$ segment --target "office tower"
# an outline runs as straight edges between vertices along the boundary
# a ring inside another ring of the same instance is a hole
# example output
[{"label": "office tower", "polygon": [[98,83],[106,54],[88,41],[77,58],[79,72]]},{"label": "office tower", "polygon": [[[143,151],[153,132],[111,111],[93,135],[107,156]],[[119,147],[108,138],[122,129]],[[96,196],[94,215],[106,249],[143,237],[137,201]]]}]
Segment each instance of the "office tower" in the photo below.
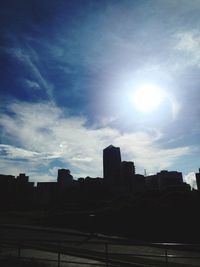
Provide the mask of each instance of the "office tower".
[{"label": "office tower", "polygon": [[132,189],[134,176],[135,174],[135,167],[133,162],[124,161],[122,162],[121,163],[121,177],[123,185],[128,186],[126,187],[130,187],[130,189]]},{"label": "office tower", "polygon": [[199,172],[195,174],[196,178],[197,190],[200,191],[200,170],[199,168]]},{"label": "office tower", "polygon": [[121,158],[120,149],[119,147],[115,147],[111,145],[109,146],[103,150],[103,168],[104,178],[107,183],[111,185],[119,185],[121,182]]},{"label": "office tower", "polygon": [[70,170],[66,169],[58,169],[58,172],[57,181],[59,185],[66,186],[71,185],[73,181],[73,177],[70,173]]}]

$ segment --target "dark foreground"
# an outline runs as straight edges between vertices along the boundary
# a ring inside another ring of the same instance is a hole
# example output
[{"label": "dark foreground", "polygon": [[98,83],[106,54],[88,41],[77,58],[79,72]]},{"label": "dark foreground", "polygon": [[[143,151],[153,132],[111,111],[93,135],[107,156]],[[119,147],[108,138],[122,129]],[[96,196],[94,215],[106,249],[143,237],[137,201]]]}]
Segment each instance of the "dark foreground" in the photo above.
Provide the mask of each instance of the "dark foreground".
[{"label": "dark foreground", "polygon": [[43,226],[46,227],[69,228],[92,233],[100,233],[108,235],[113,235],[131,238],[137,240],[153,242],[172,242],[195,243],[200,243],[200,230],[199,232],[200,219],[198,215],[198,208],[197,210],[186,208],[188,209],[166,209],[155,207],[150,207],[136,208],[126,206],[108,208],[99,210],[95,209],[79,211],[67,210],[68,211],[46,208],[48,209],[28,211],[27,210],[9,211],[0,212],[0,223]]},{"label": "dark foreground", "polygon": [[4,259],[0,259],[0,266],[3,267],[48,267],[48,264],[39,262],[35,260],[18,261],[17,259],[10,257]]},{"label": "dark foreground", "polygon": [[[68,229],[59,229],[42,227],[11,225],[0,225],[1,247],[1,251],[0,255],[2,260],[8,260],[9,264],[17,262],[15,266],[32,267],[31,264],[38,263],[33,266],[40,267],[39,262],[48,263],[48,266],[59,266],[62,262],[62,266],[87,266],[85,267],[94,266],[135,266],[157,266],[161,267],[164,266],[179,267],[200,266],[200,246],[188,244],[167,244],[144,242],[113,236],[108,236],[97,234],[85,233]],[[12,265],[5,265],[7,267],[12,267]]]}]

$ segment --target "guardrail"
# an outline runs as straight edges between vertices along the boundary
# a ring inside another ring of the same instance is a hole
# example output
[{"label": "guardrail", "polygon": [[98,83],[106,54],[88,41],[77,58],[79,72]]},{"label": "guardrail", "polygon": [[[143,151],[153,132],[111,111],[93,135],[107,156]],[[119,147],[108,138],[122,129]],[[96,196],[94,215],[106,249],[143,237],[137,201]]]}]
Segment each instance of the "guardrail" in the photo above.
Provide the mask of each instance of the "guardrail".
[{"label": "guardrail", "polygon": [[[68,239],[57,240],[53,239],[7,238],[1,238],[0,241],[1,246],[0,249],[0,255],[2,259],[10,255],[5,253],[6,250],[11,249],[15,252],[15,258],[19,261],[30,259],[33,259],[37,261],[50,262],[54,262],[59,267],[64,264],[73,264],[76,266],[104,266],[109,267],[120,266],[138,266],[142,267],[159,266],[163,266],[170,267],[173,259],[190,260],[198,260],[198,265],[200,266],[200,244],[163,243],[154,243],[134,241],[133,240],[115,237],[108,237],[92,234],[88,234],[78,235],[81,240],[76,240],[72,238],[78,236],[70,234]],[[53,259],[47,258],[32,257],[33,255],[29,257],[21,255],[23,251],[28,249],[31,249],[36,251],[49,252],[53,253],[57,257]],[[126,253],[121,253],[119,248],[115,253],[115,247],[123,247],[123,249],[136,248],[142,252],[140,253],[136,252]],[[159,250],[159,253],[144,253],[146,247]],[[60,257],[64,255],[75,256],[78,260],[63,259]],[[182,252],[182,256],[180,253],[176,254],[172,252],[175,251]],[[186,251],[190,253],[190,255],[184,254]],[[176,263],[178,267],[183,265],[177,263]],[[90,260],[86,262],[82,259],[87,259]],[[100,249],[94,249],[100,245]]]}]

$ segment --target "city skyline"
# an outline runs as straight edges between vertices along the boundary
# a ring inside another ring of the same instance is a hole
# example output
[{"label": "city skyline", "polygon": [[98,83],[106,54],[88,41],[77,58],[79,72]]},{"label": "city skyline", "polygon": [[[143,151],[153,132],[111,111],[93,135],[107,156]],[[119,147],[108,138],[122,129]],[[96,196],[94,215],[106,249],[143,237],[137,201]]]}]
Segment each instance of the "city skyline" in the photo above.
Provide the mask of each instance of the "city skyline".
[{"label": "city skyline", "polygon": [[[134,161],[122,161],[120,147],[115,147],[110,145],[103,149],[103,177],[79,177],[78,179],[74,179],[69,169],[57,169],[57,177],[56,181],[50,182],[37,182],[36,188],[41,187],[42,185],[42,190],[48,191],[56,188],[62,190],[75,188],[74,186],[82,190],[81,184],[85,184],[87,189],[91,186],[97,189],[100,189],[102,185],[106,188],[114,192],[117,188],[117,194],[125,193],[126,194],[141,194],[150,191],[166,193],[167,191],[172,192],[195,192],[191,186],[183,180],[182,172],[163,170],[157,173],[149,175],[146,175],[146,170],[144,175],[136,173]],[[17,177],[11,174],[8,175],[0,174],[0,181],[3,186],[1,190],[6,186],[15,186],[17,183],[23,187],[23,185],[34,188],[34,182],[29,182],[29,177],[24,173],[20,173]],[[200,190],[199,184],[200,180],[200,167],[199,172],[195,173],[195,177],[198,191]]]},{"label": "city skyline", "polygon": [[[167,186],[174,186],[182,184],[189,185],[189,187],[186,186],[187,190],[195,189],[199,190],[200,167],[195,174],[195,180],[191,183],[187,181],[184,177],[182,173],[176,170],[171,171],[167,170],[160,170],[160,172],[147,174],[146,169],[144,169],[144,173],[142,174],[136,172],[136,167],[133,161],[124,161],[121,156],[121,152],[120,147],[116,147],[112,145],[110,145],[103,149],[102,165],[103,165],[103,177],[92,177],[88,175],[85,177],[73,177],[70,170],[65,168],[61,168],[56,170],[57,174],[57,178],[55,177],[50,181],[43,180],[39,177],[35,177],[35,179],[30,179],[30,183],[32,186],[42,184],[47,186],[47,188],[50,183],[50,187],[54,184],[58,183],[61,188],[64,188],[70,186],[75,182],[80,182],[81,184],[84,180],[91,179],[98,183],[102,180],[106,186],[111,187],[115,186],[122,189],[125,187],[130,188],[134,188],[134,186],[137,191],[139,184],[139,190],[141,190],[141,185],[143,189],[145,182],[148,189],[150,189],[153,185],[153,189],[160,190],[160,184],[159,180],[161,176],[165,185],[165,179],[169,185]],[[16,180],[27,183],[29,180],[29,176],[26,176],[26,173],[20,172],[18,176],[12,174],[14,173],[4,174],[6,173],[0,173],[3,183],[6,179],[9,184],[10,179],[14,181],[16,176]]]},{"label": "city skyline", "polygon": [[195,0],[144,1],[121,1],[105,0],[45,1],[34,0],[28,1],[20,0],[15,2],[9,1],[0,4],[0,22],[1,26],[0,37],[0,62],[1,66],[0,83],[0,173],[9,174],[27,173],[33,180],[38,178],[42,181],[54,181],[58,169],[64,168],[69,169],[75,178],[89,176],[103,176],[102,159],[102,149],[111,144],[121,147],[123,160],[134,161],[137,173],[143,174],[145,168],[148,175],[164,169],[182,171],[186,182],[195,187],[195,174],[199,166],[200,145],[199,140],[200,128],[199,119],[200,111],[199,107],[200,25],[200,2]]}]

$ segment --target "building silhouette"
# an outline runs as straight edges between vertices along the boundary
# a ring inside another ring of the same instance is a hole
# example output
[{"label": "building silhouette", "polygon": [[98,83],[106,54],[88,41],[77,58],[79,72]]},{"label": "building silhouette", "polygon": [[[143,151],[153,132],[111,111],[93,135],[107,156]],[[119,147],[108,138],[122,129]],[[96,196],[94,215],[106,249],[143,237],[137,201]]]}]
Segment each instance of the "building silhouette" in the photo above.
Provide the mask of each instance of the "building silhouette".
[{"label": "building silhouette", "polygon": [[68,169],[58,169],[58,173],[57,178],[58,185],[64,187],[69,186],[71,185],[73,181],[73,177],[70,173],[70,170]]},{"label": "building silhouette", "polygon": [[134,194],[143,193],[146,189],[146,177],[144,177],[144,175],[139,174],[135,174],[133,180],[133,192]]},{"label": "building silhouette", "polygon": [[121,156],[120,149],[119,147],[115,147],[112,145],[109,146],[103,150],[103,171],[105,182],[110,185],[116,186],[121,184]]},{"label": "building silhouette", "polygon": [[29,180],[29,176],[25,176],[27,175],[24,173],[20,173],[16,178],[17,182],[22,183],[27,183]]},{"label": "building silhouette", "polygon": [[27,207],[32,203],[33,197],[34,188],[34,184],[33,182],[29,182],[29,177],[25,175],[27,174],[21,173],[16,178],[12,175],[8,175],[0,174],[0,201],[1,205],[0,206],[11,207],[17,207],[15,206],[22,207]]},{"label": "building silhouette", "polygon": [[40,206],[44,206],[49,204],[52,205],[56,203],[58,196],[58,184],[55,182],[38,182],[37,185],[36,189],[34,202],[38,205]]},{"label": "building silhouette", "polygon": [[199,167],[199,172],[195,174],[196,178],[197,190],[200,191],[200,169]]},{"label": "building silhouette", "polygon": [[158,175],[156,174],[152,175],[145,176],[145,184],[146,190],[153,191],[159,190],[158,183]]},{"label": "building silhouette", "polygon": [[146,190],[157,191],[171,190],[182,191],[190,191],[190,186],[187,184],[183,182],[183,177],[181,172],[173,171],[162,170],[156,174],[148,176],[145,177]]},{"label": "building silhouette", "polygon": [[177,186],[181,186],[183,183],[183,179],[182,174],[181,172],[173,171],[162,170],[161,172],[157,173],[158,179],[158,186],[159,190],[163,190],[169,187]]},{"label": "building silhouette", "polygon": [[133,188],[133,184],[135,173],[135,167],[133,162],[128,161],[124,161],[122,162],[121,163],[121,177],[123,185],[128,188],[128,189],[131,193]]}]

